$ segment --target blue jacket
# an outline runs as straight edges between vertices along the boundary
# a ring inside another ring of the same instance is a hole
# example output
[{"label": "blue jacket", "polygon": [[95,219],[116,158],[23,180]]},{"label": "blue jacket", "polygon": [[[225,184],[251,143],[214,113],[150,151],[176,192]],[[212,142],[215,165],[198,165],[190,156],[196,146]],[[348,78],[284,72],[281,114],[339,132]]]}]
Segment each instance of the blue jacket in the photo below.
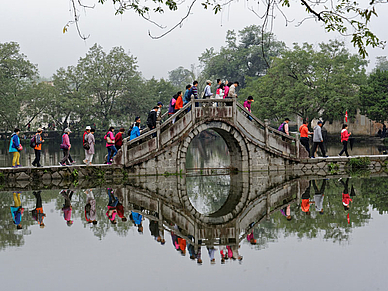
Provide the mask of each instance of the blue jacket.
[{"label": "blue jacket", "polygon": [[190,89],[186,89],[183,100],[183,103],[184,105],[191,101],[192,90]]},{"label": "blue jacket", "polygon": [[138,213],[134,212],[132,212],[132,217],[134,221],[135,224],[137,225],[141,225],[142,223],[142,215]]},{"label": "blue jacket", "polygon": [[22,208],[20,207],[16,207],[12,206],[10,207],[12,216],[14,223],[14,224],[19,225],[21,222],[22,215],[21,211],[18,210]]},{"label": "blue jacket", "polygon": [[17,134],[15,133],[13,133],[11,137],[10,145],[9,147],[9,151],[10,153],[15,152],[19,151],[17,149],[17,148],[20,144],[20,140]]},{"label": "blue jacket", "polygon": [[135,126],[134,126],[131,132],[130,136],[130,140],[132,140],[139,136],[140,136],[140,131],[139,127]]}]

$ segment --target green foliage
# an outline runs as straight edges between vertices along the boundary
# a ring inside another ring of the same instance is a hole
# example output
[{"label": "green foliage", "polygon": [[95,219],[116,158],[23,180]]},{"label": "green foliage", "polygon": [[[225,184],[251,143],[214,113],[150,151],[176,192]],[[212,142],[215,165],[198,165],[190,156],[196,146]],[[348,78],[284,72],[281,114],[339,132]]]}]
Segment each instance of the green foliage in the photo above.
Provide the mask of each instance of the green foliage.
[{"label": "green foliage", "polygon": [[369,157],[359,157],[357,158],[352,158],[348,161],[347,166],[351,168],[352,169],[361,169],[366,168],[370,165],[370,161]]},{"label": "green foliage", "polygon": [[251,95],[256,99],[252,106],[252,110],[258,118],[280,119],[286,116],[294,115],[311,120],[315,118],[320,118],[326,121],[341,120],[345,111],[355,112],[357,107],[357,94],[359,86],[364,83],[366,62],[362,60],[358,56],[350,54],[343,42],[331,41],[327,44],[323,43],[319,44],[319,50],[315,50],[312,45],[305,43],[301,46],[294,44],[294,49],[285,51],[280,58],[275,58],[271,67],[265,76],[258,78],[250,78],[246,87],[240,94],[244,97]]},{"label": "green foliage", "polygon": [[246,77],[258,77],[264,75],[268,69],[271,58],[279,55],[281,51],[285,49],[285,43],[276,40],[272,33],[265,33],[260,26],[252,25],[243,29],[238,32],[239,38],[234,31],[228,31],[226,38],[226,46],[222,47],[219,52],[215,52],[214,48],[206,49],[199,58],[200,62],[203,67],[203,73],[207,78],[214,79],[219,78],[231,82],[238,81],[243,88],[246,83]]},{"label": "green foliage", "polygon": [[30,105],[31,91],[37,76],[37,67],[27,60],[26,56],[20,52],[19,44],[12,42],[7,43],[0,43],[0,127],[4,130],[13,130],[14,127],[20,127],[23,116],[22,112],[26,106]]},{"label": "green foliage", "polygon": [[367,84],[361,87],[360,92],[360,97],[361,113],[365,114],[372,120],[383,123],[384,121],[388,120],[388,71],[382,71],[378,69],[373,73],[370,74],[367,80]]},{"label": "green foliage", "polygon": [[331,162],[333,163],[328,164],[330,174],[332,174],[333,175],[338,173],[339,169],[339,164],[335,163]]}]

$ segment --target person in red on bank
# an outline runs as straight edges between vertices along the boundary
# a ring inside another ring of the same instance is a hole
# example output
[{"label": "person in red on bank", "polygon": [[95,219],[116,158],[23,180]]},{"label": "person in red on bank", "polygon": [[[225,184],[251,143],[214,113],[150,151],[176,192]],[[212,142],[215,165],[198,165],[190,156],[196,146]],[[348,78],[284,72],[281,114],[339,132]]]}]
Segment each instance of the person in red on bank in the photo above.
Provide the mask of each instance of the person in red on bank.
[{"label": "person in red on bank", "polygon": [[343,148],[339,154],[340,157],[345,151],[346,156],[349,157],[349,155],[347,149],[348,141],[351,134],[351,133],[347,131],[348,127],[348,125],[347,124],[343,124],[341,134],[341,143],[343,144]]},{"label": "person in red on bank", "polygon": [[310,156],[309,138],[309,134],[313,134],[308,130],[308,121],[304,119],[302,124],[299,129],[300,135],[300,143],[304,146],[307,151],[309,155],[310,158],[311,154]]}]

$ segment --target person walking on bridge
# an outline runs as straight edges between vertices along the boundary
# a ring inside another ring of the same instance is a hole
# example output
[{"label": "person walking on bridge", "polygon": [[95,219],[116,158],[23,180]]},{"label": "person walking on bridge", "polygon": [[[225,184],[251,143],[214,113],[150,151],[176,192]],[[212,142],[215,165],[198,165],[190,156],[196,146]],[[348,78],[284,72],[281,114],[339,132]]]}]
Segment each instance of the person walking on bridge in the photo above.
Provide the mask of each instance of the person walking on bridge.
[{"label": "person walking on bridge", "polygon": [[308,121],[305,119],[304,119],[302,124],[299,129],[300,135],[300,142],[305,148],[309,155],[309,157],[311,156],[310,152],[309,141],[309,134],[311,134],[308,129]]},{"label": "person walking on bridge", "polygon": [[64,156],[62,160],[60,161],[60,165],[63,166],[70,165],[69,158],[71,146],[70,142],[69,135],[71,132],[69,128],[66,128],[62,137],[62,141],[61,148],[63,151]]},{"label": "person walking on bridge", "polygon": [[135,119],[135,124],[134,124],[132,129],[130,133],[130,140],[132,140],[138,137],[139,135],[140,137],[140,122],[141,124],[140,116],[137,116]]},{"label": "person walking on bridge", "polygon": [[343,148],[339,154],[341,157],[344,152],[348,158],[349,156],[347,149],[348,141],[351,134],[351,133],[347,131],[348,127],[348,125],[347,124],[343,124],[341,134],[341,143],[343,144]]},{"label": "person walking on bridge", "polygon": [[114,133],[114,128],[115,127],[111,126],[108,131],[104,137],[104,138],[106,141],[106,147],[108,151],[107,162],[108,165],[112,164],[113,158],[117,153],[117,150],[115,146],[115,137],[113,131]]},{"label": "person walking on bridge", "polygon": [[203,98],[206,99],[208,99],[212,97],[213,95],[213,93],[211,91],[211,84],[212,84],[210,80],[208,80],[207,79],[206,84],[204,91],[204,95]]},{"label": "person walking on bridge", "polygon": [[322,127],[323,123],[322,121],[318,121],[317,125],[314,127],[313,140],[313,146],[311,154],[311,158],[315,158],[315,152],[318,146],[321,150],[323,158],[327,158],[323,143],[323,139],[321,127]]},{"label": "person walking on bridge", "polygon": [[83,145],[85,152],[85,159],[82,161],[86,164],[88,164],[89,163],[88,156],[87,152],[89,147],[89,144],[87,140],[87,137],[91,130],[91,128],[90,126],[86,126],[85,132],[83,134]]},{"label": "person walking on bridge", "polygon": [[86,157],[87,165],[92,165],[93,155],[94,157],[95,151],[95,138],[94,136],[95,130],[93,127],[90,132],[86,137],[85,135],[86,142],[88,143],[89,147],[89,148],[86,152]]},{"label": "person walking on bridge", "polygon": [[14,132],[11,136],[11,139],[9,147],[9,152],[13,154],[12,165],[12,167],[16,168],[21,166],[19,161],[20,157],[20,152],[22,148],[19,137],[20,130],[17,127],[16,129],[15,127]]},{"label": "person walking on bridge", "polygon": [[37,132],[35,135],[35,148],[34,146],[35,157],[34,161],[32,163],[33,166],[37,167],[41,167],[40,161],[41,155],[41,151],[42,143],[44,143],[44,141],[41,136],[43,130],[41,129],[43,128],[38,128]]}]

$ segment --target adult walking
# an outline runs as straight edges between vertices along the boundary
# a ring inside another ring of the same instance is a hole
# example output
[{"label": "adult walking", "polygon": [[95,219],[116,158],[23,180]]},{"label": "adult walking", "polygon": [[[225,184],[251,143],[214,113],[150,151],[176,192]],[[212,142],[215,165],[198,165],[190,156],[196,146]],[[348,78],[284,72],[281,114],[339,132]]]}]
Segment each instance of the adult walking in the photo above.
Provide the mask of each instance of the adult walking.
[{"label": "adult walking", "polygon": [[210,80],[208,80],[207,79],[206,84],[204,91],[204,95],[203,98],[206,99],[208,99],[212,97],[213,95],[213,93],[211,91],[211,84],[212,84]]},{"label": "adult walking", "polygon": [[313,148],[311,154],[311,158],[315,158],[315,152],[318,146],[320,147],[322,154],[322,156],[326,158],[327,157],[326,154],[323,144],[323,139],[322,132],[321,128],[323,125],[322,121],[318,121],[317,125],[314,127],[313,138]]},{"label": "adult walking", "polygon": [[33,166],[37,167],[41,167],[40,161],[41,155],[41,151],[42,143],[44,143],[44,141],[41,136],[43,130],[41,129],[43,128],[38,128],[37,132],[35,135],[35,148],[34,146],[35,157],[34,161],[32,163]]},{"label": "adult walking", "polygon": [[150,130],[152,130],[156,128],[157,114],[158,108],[156,105],[149,113],[147,119],[147,126],[148,126]]},{"label": "adult walking", "polygon": [[308,122],[307,120],[303,120],[303,124],[301,125],[299,129],[300,135],[300,142],[305,148],[309,155],[309,157],[311,156],[310,152],[309,141],[309,134],[311,134],[308,129]]},{"label": "adult walking", "polygon": [[63,151],[64,156],[60,163],[61,166],[71,165],[69,158],[71,146],[69,135],[71,132],[69,128],[67,128],[64,130],[64,134],[62,136],[62,143],[60,147]]},{"label": "adult walking", "polygon": [[120,150],[123,144],[123,135],[125,131],[125,129],[124,128],[120,128],[119,132],[115,135],[115,146],[117,150]]},{"label": "adult walking", "polygon": [[20,152],[22,149],[22,145],[21,147],[19,136],[20,130],[17,128],[15,128],[13,134],[11,135],[11,139],[9,147],[9,152],[13,154],[12,165],[12,167],[16,168],[21,166],[19,161],[20,159]]},{"label": "adult walking", "polygon": [[85,131],[83,134],[83,145],[85,152],[85,159],[82,161],[86,164],[90,163],[89,162],[87,156],[88,158],[87,150],[88,152],[89,147],[89,143],[87,141],[87,137],[91,130],[91,127],[90,126],[86,126]]},{"label": "adult walking", "polygon": [[130,136],[130,140],[132,140],[138,137],[139,135],[140,137],[140,125],[141,119],[140,121],[140,116],[137,116],[135,119],[135,123],[131,131]]},{"label": "adult walking", "polygon": [[349,157],[348,150],[347,152],[348,141],[351,134],[347,129],[348,129],[348,125],[347,124],[343,124],[341,132],[341,142],[343,146],[343,148],[339,154],[340,157],[344,152],[348,158]]},{"label": "adult walking", "polygon": [[[193,83],[193,85],[191,89],[193,97],[195,98],[193,99],[198,99],[198,81],[195,80]],[[195,104],[195,107],[199,107],[199,103],[197,101]]]},{"label": "adult walking", "polygon": [[104,138],[106,141],[106,147],[108,151],[107,162],[108,165],[112,164],[113,158],[117,153],[117,150],[115,146],[115,140],[114,131],[114,127],[110,127],[107,133],[104,137]]},{"label": "adult walking", "polygon": [[[227,95],[225,98],[232,99],[237,98],[236,87],[240,86],[239,85],[239,82],[236,81],[229,87]],[[232,106],[233,103],[232,102],[228,102],[227,101],[226,106]]]},{"label": "adult walking", "polygon": [[95,151],[95,138],[94,136],[95,130],[94,128],[90,130],[90,134],[89,132],[85,137],[87,144],[88,142],[89,148],[90,149],[86,150],[86,157],[87,165],[92,165],[93,155],[94,157]]}]

